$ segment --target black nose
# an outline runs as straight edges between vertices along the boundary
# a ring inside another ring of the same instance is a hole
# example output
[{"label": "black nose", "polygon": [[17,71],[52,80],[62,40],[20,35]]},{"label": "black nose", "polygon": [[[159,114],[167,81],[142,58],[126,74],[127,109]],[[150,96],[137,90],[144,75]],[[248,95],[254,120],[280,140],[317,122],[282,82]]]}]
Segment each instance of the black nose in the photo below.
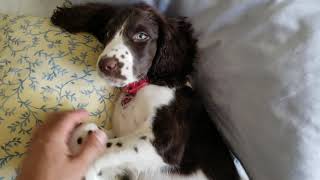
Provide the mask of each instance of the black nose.
[{"label": "black nose", "polygon": [[101,71],[102,72],[106,73],[110,73],[118,71],[119,68],[118,63],[118,59],[117,59],[113,57],[108,57],[100,59],[99,64],[98,63],[99,68]]}]

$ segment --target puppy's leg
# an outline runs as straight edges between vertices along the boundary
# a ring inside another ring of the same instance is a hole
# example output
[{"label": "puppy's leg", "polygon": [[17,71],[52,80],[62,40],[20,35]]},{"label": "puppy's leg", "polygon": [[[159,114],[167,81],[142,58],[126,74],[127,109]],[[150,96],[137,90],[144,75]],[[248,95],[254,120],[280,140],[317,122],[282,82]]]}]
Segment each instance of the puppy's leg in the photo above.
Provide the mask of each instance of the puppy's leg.
[{"label": "puppy's leg", "polygon": [[137,172],[137,173],[148,170],[159,169],[162,167],[166,166],[166,164],[159,155],[154,147],[151,143],[154,137],[152,133],[151,129],[145,129],[128,136],[112,139],[110,139],[106,145],[106,150],[105,154],[98,159],[89,170],[87,174],[86,179],[90,180],[93,179],[113,179],[115,176],[123,171]]},{"label": "puppy's leg", "polygon": [[[70,138],[68,142],[68,145],[70,150],[72,154],[77,154],[80,150],[82,145],[86,140],[87,136],[92,132],[98,129],[98,127],[93,123],[84,123],[75,129]],[[105,132],[107,135],[108,139],[114,138],[115,136],[112,130],[106,130]]]},{"label": "puppy's leg", "polygon": [[72,154],[77,154],[80,150],[82,145],[85,141],[88,135],[94,131],[98,129],[98,127],[93,123],[84,123],[75,129],[70,138],[68,142],[68,145],[70,150]]}]

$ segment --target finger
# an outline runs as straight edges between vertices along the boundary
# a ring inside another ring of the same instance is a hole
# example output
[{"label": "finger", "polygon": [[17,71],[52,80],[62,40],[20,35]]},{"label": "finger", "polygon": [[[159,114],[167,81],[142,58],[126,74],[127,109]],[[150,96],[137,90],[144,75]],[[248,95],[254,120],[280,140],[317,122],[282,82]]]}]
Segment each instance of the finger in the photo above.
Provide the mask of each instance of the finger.
[{"label": "finger", "polygon": [[46,131],[52,132],[54,133],[56,138],[66,139],[69,135],[74,129],[75,127],[88,118],[89,115],[87,111],[83,110],[79,110],[75,111],[72,111],[62,112],[50,114],[48,123],[45,124],[43,128],[45,132]]},{"label": "finger", "polygon": [[51,137],[57,134],[51,129],[56,126],[57,122],[61,120],[67,114],[73,112],[71,111],[63,111],[59,112],[49,112],[46,116],[46,121],[33,131],[33,135],[32,137],[33,141],[31,142],[35,142],[35,140],[39,139],[42,141],[47,141],[49,137]]},{"label": "finger", "polygon": [[75,160],[80,161],[79,163],[81,163],[85,165],[85,166],[89,166],[95,159],[103,153],[105,149],[105,145],[107,141],[107,136],[104,132],[100,130],[96,130],[95,132],[89,135],[79,154],[75,157]]},{"label": "finger", "polygon": [[[58,112],[51,112],[47,113],[46,118],[46,122],[43,124],[42,124],[41,128],[43,128],[47,130],[51,128],[56,126],[57,122],[61,120],[67,115],[71,113],[78,112],[76,111],[62,111]],[[84,111],[82,110],[77,110],[80,111]]]}]

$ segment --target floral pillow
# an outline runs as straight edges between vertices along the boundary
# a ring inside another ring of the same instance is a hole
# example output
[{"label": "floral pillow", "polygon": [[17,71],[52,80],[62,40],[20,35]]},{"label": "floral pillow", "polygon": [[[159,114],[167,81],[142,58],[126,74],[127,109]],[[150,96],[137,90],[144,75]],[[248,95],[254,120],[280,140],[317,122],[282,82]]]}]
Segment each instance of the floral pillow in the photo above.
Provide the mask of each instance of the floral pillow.
[{"label": "floral pillow", "polygon": [[116,95],[116,91],[108,86],[104,81],[99,78],[95,70],[95,66],[96,60],[102,47],[93,36],[86,34],[73,35],[53,26],[47,18],[42,18],[22,16],[9,16],[0,14],[0,180],[14,179],[18,170],[19,164],[22,158],[30,140],[30,136],[34,127],[42,123],[47,112],[74,109],[85,109],[89,111],[91,120],[96,122],[100,127],[107,127],[112,107],[112,101]]}]

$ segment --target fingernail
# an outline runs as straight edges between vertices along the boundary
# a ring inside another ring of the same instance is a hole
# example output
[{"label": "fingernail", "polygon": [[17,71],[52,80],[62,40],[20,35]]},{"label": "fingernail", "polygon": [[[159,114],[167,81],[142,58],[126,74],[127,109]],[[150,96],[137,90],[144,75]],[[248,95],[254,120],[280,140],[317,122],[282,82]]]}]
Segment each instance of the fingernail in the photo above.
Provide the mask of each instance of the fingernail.
[{"label": "fingernail", "polygon": [[102,131],[98,129],[99,130],[96,130],[94,134],[99,141],[102,145],[106,143],[107,141],[107,135]]}]

